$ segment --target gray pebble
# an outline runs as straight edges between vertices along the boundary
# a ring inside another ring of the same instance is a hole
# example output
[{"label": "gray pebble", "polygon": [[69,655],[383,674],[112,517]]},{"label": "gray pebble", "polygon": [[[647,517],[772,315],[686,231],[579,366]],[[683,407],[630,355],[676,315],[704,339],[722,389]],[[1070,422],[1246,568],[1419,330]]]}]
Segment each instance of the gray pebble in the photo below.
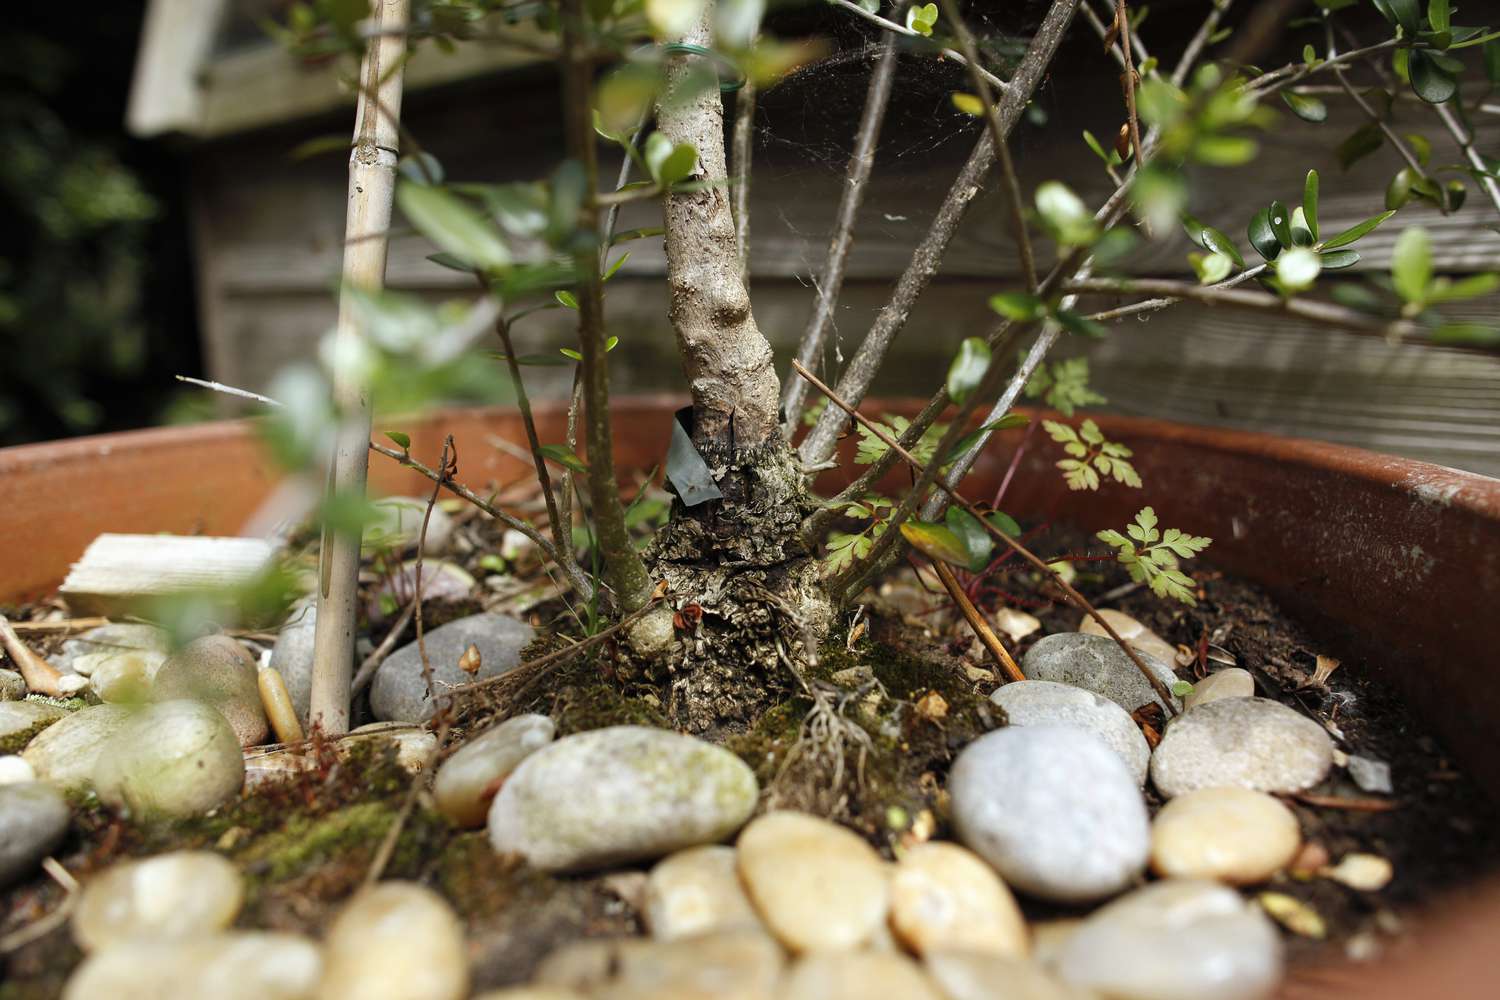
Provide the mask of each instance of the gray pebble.
[{"label": "gray pebble", "polygon": [[1390,764],[1381,761],[1357,755],[1349,755],[1347,767],[1350,776],[1362,791],[1378,794],[1392,794],[1393,788]]},{"label": "gray pebble", "polygon": [[1230,698],[1199,705],[1170,722],[1152,758],[1151,777],[1159,792],[1168,798],[1206,787],[1239,787],[1274,793],[1288,793],[1304,790],[1321,781],[1333,764],[1333,743],[1320,724],[1277,702],[1261,698]]},{"label": "gray pebble", "polygon": [[[531,626],[511,616],[495,613],[485,613],[456,620],[425,634],[425,643],[432,670],[434,689],[439,695],[447,688],[503,674],[519,664],[521,650],[533,640],[536,632]],[[433,704],[427,697],[421,655],[415,641],[394,651],[378,668],[371,689],[371,707],[376,718],[389,721],[424,722],[433,714]],[[472,677],[458,666],[458,662],[470,644],[478,648],[481,658],[480,669]]]},{"label": "gray pebble", "polygon": [[61,720],[36,737],[26,748],[22,756],[33,768],[38,778],[66,791],[84,790],[90,786],[102,748],[132,716],[134,710],[129,706],[107,704],[87,707]]},{"label": "gray pebble", "polygon": [[166,653],[170,651],[170,640],[166,631],[154,625],[122,622],[103,625],[66,640],[57,655],[48,659],[59,670],[76,670],[75,661],[81,657],[113,652],[137,652]]},{"label": "gray pebble", "polygon": [[0,785],[0,888],[27,874],[60,843],[67,830],[70,817],[68,806],[60,792],[48,785],[38,782]]},{"label": "gray pebble", "polygon": [[279,630],[268,665],[279,672],[286,686],[299,719],[305,727],[309,722],[316,620],[316,602],[310,600],[295,605],[286,623]]},{"label": "gray pebble", "polygon": [[0,669],[0,701],[14,701],[23,700],[28,692],[28,687],[20,674],[14,671],[6,669]]},{"label": "gray pebble", "polygon": [[[1112,640],[1106,637],[1081,633],[1059,633],[1042,638],[1029,649],[1021,663],[1022,671],[1028,679],[1053,681],[1085,689],[1113,701],[1129,712],[1152,702],[1161,703],[1150,684],[1125,652]],[[1169,666],[1136,650],[1143,662],[1151,668],[1169,691],[1178,678]],[[1180,708],[1180,700],[1174,696],[1172,702],[1173,710]]]},{"label": "gray pebble", "polygon": [[0,754],[18,754],[41,732],[67,715],[67,711],[57,706],[41,701],[22,700],[18,701],[0,701]]},{"label": "gray pebble", "polygon": [[1109,896],[1129,886],[1145,867],[1149,851],[1149,824],[1143,797],[1130,772],[1117,754],[1088,731],[1058,726],[1006,727],[971,742],[954,763],[949,778],[954,824],[960,840],[994,866],[1010,885],[1038,897],[1055,902],[1086,902]]},{"label": "gray pebble", "polygon": [[1076,728],[1092,733],[1118,754],[1130,770],[1138,785],[1144,785],[1150,761],[1150,748],[1140,729],[1125,710],[1116,703],[1084,689],[1049,681],[1027,680],[1007,684],[995,690],[989,700],[1006,711],[1010,726],[1058,725]]}]

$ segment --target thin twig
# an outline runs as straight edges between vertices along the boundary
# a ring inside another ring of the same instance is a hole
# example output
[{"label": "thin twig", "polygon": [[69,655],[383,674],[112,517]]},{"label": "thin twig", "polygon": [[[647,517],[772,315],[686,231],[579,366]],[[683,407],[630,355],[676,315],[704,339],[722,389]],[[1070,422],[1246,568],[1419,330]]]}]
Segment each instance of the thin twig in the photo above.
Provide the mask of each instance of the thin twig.
[{"label": "thin twig", "polygon": [[940,560],[934,560],[933,565],[941,582],[971,628],[994,659],[1009,682],[1026,680],[1025,676],[992,629],[965,592],[948,565]]},{"label": "thin twig", "polygon": [[43,633],[84,631],[110,624],[110,619],[103,617],[88,617],[57,621],[25,622],[11,622],[12,628],[19,633]]},{"label": "thin twig", "polygon": [[509,322],[503,316],[496,318],[495,329],[504,349],[506,360],[522,421],[548,514],[553,540],[560,558],[571,560],[571,541],[567,528],[562,522],[555,493],[545,459],[511,335]]},{"label": "thin twig", "polygon": [[1138,77],[1132,55],[1132,34],[1126,0],[1117,0],[1116,15],[1125,62],[1125,66],[1122,81],[1128,117],[1129,135],[1137,164],[1143,162],[1143,151],[1137,114],[1135,93]]},{"label": "thin twig", "polygon": [[379,666],[394,648],[397,641],[414,616],[417,601],[410,601],[400,616],[377,647],[363,660],[351,684],[351,696],[356,695],[369,684]]},{"label": "thin twig", "polygon": [[[835,6],[842,8],[890,33],[926,42],[931,40],[916,31],[867,10],[850,0],[828,0]],[[981,66],[978,70],[995,90],[1003,92],[1012,86]],[[940,55],[961,65],[971,65],[965,56],[950,48],[939,48]]]},{"label": "thin twig", "polygon": [[263,395],[217,382],[180,375],[175,376],[176,380],[229,395],[249,399],[273,407],[282,407],[281,403]]},{"label": "thin twig", "polygon": [[1210,11],[1185,49],[1182,50],[1182,58],[1177,61],[1177,68],[1172,71],[1172,86],[1180,87],[1187,82],[1187,76],[1208,44],[1208,40],[1219,30],[1219,22],[1234,0],[1213,0],[1214,9]]},{"label": "thin twig", "polygon": [[28,923],[0,940],[0,955],[7,955],[41,939],[62,927],[68,920],[78,900],[80,886],[74,877],[54,858],[48,857],[41,862],[42,869],[65,891],[65,896],[59,905],[49,913]]},{"label": "thin twig", "polygon": [[[1149,299],[1123,306],[1090,314],[1087,318],[1099,322],[1104,322],[1156,311],[1181,302],[1181,298],[1170,296]],[[1263,263],[1247,269],[1229,278],[1206,287],[1214,289],[1225,289],[1234,287],[1264,272],[1269,265]]]},{"label": "thin twig", "polygon": [[1176,714],[1173,706],[1174,696],[1105,618],[1051,566],[1019,542],[996,527],[986,519],[983,513],[940,477],[931,476],[929,468],[914,457],[876,423],[867,419],[794,360],[792,365],[835,405],[842,409],[890,448],[895,450],[914,470],[928,478],[970,515],[990,534],[1009,547],[1034,567],[1049,576],[1079,609],[1090,615],[1129,657],[1163,703],[1164,710],[1169,714]]},{"label": "thin twig", "polygon": [[431,514],[441,490],[447,479],[457,473],[457,459],[452,435],[448,435],[445,439],[440,457],[440,478],[435,482],[425,508],[419,533],[414,570],[414,589],[413,604],[415,611],[416,642],[422,667],[422,674],[427,696],[439,714],[446,714],[446,706],[437,709],[432,670],[425,643],[422,592],[425,542]]}]

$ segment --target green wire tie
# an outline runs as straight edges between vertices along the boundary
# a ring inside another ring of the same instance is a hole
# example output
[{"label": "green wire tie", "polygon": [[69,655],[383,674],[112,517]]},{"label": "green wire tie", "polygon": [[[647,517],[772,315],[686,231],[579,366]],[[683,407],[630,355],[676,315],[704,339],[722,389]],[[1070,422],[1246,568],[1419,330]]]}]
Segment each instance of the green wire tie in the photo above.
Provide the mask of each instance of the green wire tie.
[{"label": "green wire tie", "polygon": [[681,42],[672,42],[657,47],[666,54],[688,54],[708,57],[716,62],[722,70],[727,68],[737,78],[725,81],[721,71],[719,86],[721,93],[731,93],[742,89],[747,81],[746,74],[730,59],[708,48],[694,44]]}]

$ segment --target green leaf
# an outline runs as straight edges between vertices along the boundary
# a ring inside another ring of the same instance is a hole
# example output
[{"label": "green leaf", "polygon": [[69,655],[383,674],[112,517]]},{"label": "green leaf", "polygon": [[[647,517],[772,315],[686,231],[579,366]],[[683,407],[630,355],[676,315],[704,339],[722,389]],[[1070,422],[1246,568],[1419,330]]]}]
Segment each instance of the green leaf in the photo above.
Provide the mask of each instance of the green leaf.
[{"label": "green leaf", "polygon": [[1192,694],[1194,689],[1194,685],[1187,681],[1178,679],[1172,683],[1171,690],[1172,694],[1179,698],[1184,698]]},{"label": "green leaf", "polygon": [[957,355],[951,364],[947,376],[946,385],[949,396],[957,403],[962,404],[981,383],[990,365],[991,353],[985,341],[979,337],[969,337],[962,341]]},{"label": "green leaf", "polygon": [[1443,325],[1432,333],[1433,343],[1444,344],[1489,347],[1500,346],[1500,328],[1489,327],[1475,323],[1457,323]]},{"label": "green leaf", "polygon": [[1237,247],[1229,237],[1221,231],[1209,226],[1203,226],[1201,233],[1202,245],[1213,253],[1225,256],[1233,262],[1236,268],[1244,268],[1244,263],[1243,257]]},{"label": "green leaf", "polygon": [[1427,301],[1431,304],[1465,300],[1489,294],[1500,287],[1500,274],[1492,273],[1482,273],[1455,281],[1439,278],[1429,290]]},{"label": "green leaf", "polygon": [[1315,241],[1319,235],[1319,225],[1318,216],[1320,179],[1316,169],[1311,169],[1306,174],[1302,207],[1305,222]]},{"label": "green leaf", "polygon": [[1267,261],[1272,261],[1280,254],[1282,247],[1269,222],[1269,209],[1262,209],[1252,217],[1247,233],[1250,242],[1260,256]]},{"label": "green leaf", "polygon": [[1328,108],[1324,102],[1316,98],[1297,94],[1289,90],[1282,90],[1281,95],[1283,100],[1298,118],[1311,123],[1322,123],[1326,121],[1328,116]]},{"label": "green leaf", "polygon": [[1457,78],[1433,54],[1425,50],[1412,49],[1409,56],[1409,69],[1413,91],[1426,102],[1436,104],[1441,104],[1451,99],[1457,91]]},{"label": "green leaf", "polygon": [[607,269],[601,276],[601,282],[607,282],[615,275],[628,259],[631,253],[628,250],[612,264]]},{"label": "green leaf", "polygon": [[1421,28],[1421,17],[1417,0],[1374,0],[1374,4],[1391,23],[1400,26],[1408,37],[1415,37]]},{"label": "green leaf", "polygon": [[1418,176],[1408,167],[1404,167],[1394,175],[1384,194],[1384,202],[1387,209],[1393,211],[1405,206],[1411,200],[1413,193],[1413,186]]},{"label": "green leaf", "polygon": [[580,458],[565,445],[559,444],[542,445],[539,449],[543,456],[575,472],[588,473],[588,467]]},{"label": "green leaf", "polygon": [[1344,269],[1352,266],[1360,260],[1360,254],[1353,250],[1336,250],[1323,252],[1319,255],[1323,271]]},{"label": "green leaf", "polygon": [[427,255],[426,259],[444,268],[469,274],[473,274],[476,270],[465,261],[452,254],[443,252]]},{"label": "green leaf", "polygon": [[985,521],[1005,535],[1015,537],[1021,535],[1021,528],[1017,521],[1009,515],[1001,511],[992,511],[984,516]]},{"label": "green leaf", "polygon": [[1424,135],[1413,133],[1403,136],[1414,152],[1419,164],[1425,167],[1430,162],[1431,154],[1431,143]]},{"label": "green leaf", "polygon": [[1491,39],[1483,44],[1482,53],[1486,79],[1493,85],[1500,85],[1500,39]]},{"label": "green leaf", "polygon": [[933,27],[938,19],[938,6],[934,3],[928,3],[924,5],[914,5],[908,9],[906,17],[906,27],[925,37],[931,36]]},{"label": "green leaf", "polygon": [[1395,214],[1394,210],[1390,210],[1365,220],[1339,233],[1323,242],[1322,250],[1330,250],[1350,245],[1365,236]]},{"label": "green leaf", "polygon": [[1336,151],[1342,171],[1347,171],[1359,160],[1379,150],[1383,145],[1383,134],[1376,123],[1370,122],[1357,129],[1339,145]]},{"label": "green leaf", "polygon": [[1058,181],[1046,181],[1038,187],[1035,197],[1037,211],[1054,238],[1061,244],[1071,246],[1087,245],[1096,238],[1097,233],[1092,216],[1083,201],[1064,184]]},{"label": "green leaf", "polygon": [[558,303],[569,309],[577,310],[579,306],[578,300],[572,292],[565,290],[559,290],[554,292],[554,297]]},{"label": "green leaf", "polygon": [[967,115],[975,117],[982,117],[985,113],[984,103],[975,95],[963,92],[955,92],[950,95],[950,99],[954,107],[959,111]]},{"label": "green leaf", "polygon": [[404,432],[392,431],[385,431],[385,436],[401,447],[404,451],[409,450],[411,442],[410,436]]},{"label": "green leaf", "polygon": [[1293,292],[1305,290],[1313,285],[1321,269],[1321,263],[1317,254],[1305,247],[1296,247],[1281,255],[1276,262],[1276,274],[1285,290]]},{"label": "green leaf", "polygon": [[652,178],[663,187],[670,187],[692,176],[698,165],[698,153],[692,145],[685,143],[674,145],[661,132],[654,132],[648,138],[643,151],[643,155]]},{"label": "green leaf", "polygon": [[443,250],[472,267],[487,269],[506,268],[511,262],[510,252],[492,225],[466,204],[442,188],[403,182],[397,188],[397,200],[402,212],[414,226]]},{"label": "green leaf", "polygon": [[1415,304],[1424,303],[1432,279],[1433,265],[1430,239],[1425,229],[1417,226],[1412,226],[1403,231],[1396,241],[1392,261],[1392,279],[1394,288],[1404,301]]},{"label": "green leaf", "polygon": [[928,523],[907,521],[901,524],[900,529],[903,536],[911,545],[930,557],[962,567],[967,568],[970,554],[966,544],[948,526]]},{"label": "green leaf", "polygon": [[1307,224],[1304,210],[1301,206],[1297,206],[1292,211],[1290,227],[1294,245],[1300,247],[1311,246],[1315,241],[1310,228]]},{"label": "green leaf", "polygon": [[996,294],[989,299],[989,304],[992,310],[1009,319],[1022,322],[1037,319],[1045,313],[1045,304],[1039,297],[1023,292],[1006,292]]},{"label": "green leaf", "polygon": [[1290,215],[1284,205],[1278,201],[1272,201],[1267,211],[1267,220],[1270,228],[1281,247],[1290,249],[1294,244],[1291,233]]},{"label": "green leaf", "polygon": [[583,357],[581,352],[575,349],[569,348],[559,348],[559,353],[564,356],[574,361],[582,363]]},{"label": "green leaf", "polygon": [[1108,335],[1108,330],[1100,323],[1073,311],[1059,309],[1055,314],[1056,321],[1067,331],[1077,335],[1098,339],[1102,339]]},{"label": "green leaf", "polygon": [[[1092,133],[1085,129],[1082,134],[1085,142],[1094,153],[1108,166],[1118,165],[1121,161],[1120,155],[1115,150],[1111,149],[1107,152]],[[343,140],[346,147],[348,140]]]},{"label": "green leaf", "polygon": [[1432,29],[1437,32],[1444,32],[1449,31],[1451,26],[1450,5],[1448,0],[1429,0],[1428,9],[1428,21]]},{"label": "green leaf", "polygon": [[994,540],[976,518],[965,510],[956,506],[950,506],[945,515],[946,524],[963,545],[968,553],[968,558],[964,565],[973,572],[981,571],[988,562],[995,544]]},{"label": "green leaf", "polygon": [[1213,284],[1223,280],[1231,273],[1233,266],[1229,258],[1222,254],[1214,253],[1204,255],[1198,254],[1189,254],[1189,260],[1200,283],[1206,285]]}]

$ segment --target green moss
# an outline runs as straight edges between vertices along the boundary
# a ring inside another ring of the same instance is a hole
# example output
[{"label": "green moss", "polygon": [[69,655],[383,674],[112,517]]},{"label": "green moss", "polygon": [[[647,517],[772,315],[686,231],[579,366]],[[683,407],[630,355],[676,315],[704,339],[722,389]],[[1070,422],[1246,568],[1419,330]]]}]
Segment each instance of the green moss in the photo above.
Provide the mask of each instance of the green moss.
[{"label": "green moss", "polygon": [[237,853],[236,859],[253,878],[267,882],[279,882],[305,871],[311,867],[353,851],[371,852],[384,836],[398,809],[386,801],[372,801],[351,805],[321,817],[291,816],[280,831],[256,839],[246,850]]}]

